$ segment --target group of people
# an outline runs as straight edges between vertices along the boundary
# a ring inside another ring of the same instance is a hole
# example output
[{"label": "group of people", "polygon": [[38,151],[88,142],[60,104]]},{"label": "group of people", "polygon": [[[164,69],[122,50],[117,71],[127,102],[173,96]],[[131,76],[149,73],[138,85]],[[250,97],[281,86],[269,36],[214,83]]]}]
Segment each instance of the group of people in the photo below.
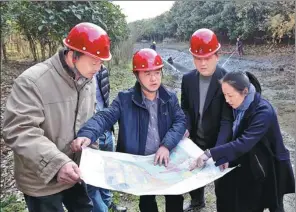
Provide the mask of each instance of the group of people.
[{"label": "group of people", "polygon": [[[218,212],[262,212],[266,207],[272,212],[283,212],[283,194],[295,192],[294,176],[290,160],[289,152],[284,145],[275,111],[269,102],[262,97],[260,84],[252,73],[242,71],[228,72],[218,65],[220,44],[214,32],[205,28],[195,31],[190,40],[190,51],[196,68],[183,76],[181,88],[181,106],[175,93],[166,89],[161,83],[163,75],[163,60],[157,52],[150,48],[141,49],[133,55],[132,70],[137,80],[132,88],[120,92],[109,106],[110,89],[108,71],[102,62],[111,60],[110,40],[106,32],[97,25],[89,23],[80,23],[72,28],[68,35],[63,41],[65,47],[46,61],[37,64],[23,72],[15,81],[10,95],[7,100],[3,125],[3,134],[6,144],[14,151],[15,178],[18,189],[24,193],[25,200],[30,212],[57,212],[64,211],[63,206],[70,212],[126,211],[127,209],[113,204],[111,191],[85,184],[80,178],[81,174],[78,166],[82,149],[87,146],[106,151],[114,151],[113,124],[119,122],[119,130],[116,151],[138,155],[148,155],[155,154],[154,164],[167,166],[169,162],[170,152],[183,137],[188,137],[205,152],[197,157],[188,169],[192,170],[205,164],[208,159],[212,158],[222,171],[229,167],[237,167],[215,182],[215,190]],[[190,192],[191,202],[185,203],[183,195],[165,195],[165,207],[167,212],[180,212],[200,209],[207,205],[203,187]],[[142,195],[139,200],[139,208],[141,212],[158,212],[155,195]]]}]

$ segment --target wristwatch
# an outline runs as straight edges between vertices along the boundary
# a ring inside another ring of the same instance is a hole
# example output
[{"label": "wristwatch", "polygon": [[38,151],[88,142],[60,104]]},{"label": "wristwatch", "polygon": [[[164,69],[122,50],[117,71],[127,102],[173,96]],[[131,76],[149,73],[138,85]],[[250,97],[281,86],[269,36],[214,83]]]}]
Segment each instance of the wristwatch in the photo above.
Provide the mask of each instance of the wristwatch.
[{"label": "wristwatch", "polygon": [[209,158],[211,158],[212,157],[209,149],[206,149],[204,152],[205,155]]}]

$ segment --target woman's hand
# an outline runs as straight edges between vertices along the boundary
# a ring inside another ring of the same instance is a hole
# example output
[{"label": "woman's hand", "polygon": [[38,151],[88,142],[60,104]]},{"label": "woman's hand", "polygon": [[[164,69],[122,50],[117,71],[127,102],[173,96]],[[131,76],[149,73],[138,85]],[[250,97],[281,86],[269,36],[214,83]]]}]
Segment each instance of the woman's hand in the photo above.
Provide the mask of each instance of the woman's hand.
[{"label": "woman's hand", "polygon": [[204,166],[206,162],[209,158],[205,153],[203,154],[198,158],[191,163],[189,168],[190,170],[191,171],[195,169],[195,168],[199,168]]},{"label": "woman's hand", "polygon": [[219,166],[221,172],[222,171],[223,171],[229,167],[229,163],[228,162]]}]

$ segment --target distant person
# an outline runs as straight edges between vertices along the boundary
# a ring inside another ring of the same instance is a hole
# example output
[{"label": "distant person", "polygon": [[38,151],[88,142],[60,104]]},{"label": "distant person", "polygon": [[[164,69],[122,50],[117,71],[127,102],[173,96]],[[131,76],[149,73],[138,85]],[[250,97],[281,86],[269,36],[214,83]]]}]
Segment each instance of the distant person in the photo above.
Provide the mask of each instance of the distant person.
[{"label": "distant person", "polygon": [[168,61],[168,64],[169,62],[172,66],[174,63],[172,57],[169,57],[167,61]]},{"label": "distant person", "polygon": [[243,50],[243,43],[240,38],[240,35],[238,38],[237,36],[237,40],[236,45],[237,51],[240,57],[242,57],[244,53]]},{"label": "distant person", "polygon": [[255,76],[249,73],[239,72],[228,72],[222,79],[222,90],[228,104],[233,108],[233,112],[235,119],[233,123],[232,134],[232,138],[230,142],[225,141],[206,151],[197,159],[195,165],[201,168],[209,158],[213,158],[216,163],[222,170],[228,167],[239,166],[223,177],[219,179],[219,183],[215,185],[217,201],[217,212],[263,212],[266,207],[271,212],[284,212],[283,199],[284,194],[291,193],[295,193],[295,181],[290,159],[290,154],[284,144],[276,113],[271,104],[260,95],[261,87]]},{"label": "distant person", "polygon": [[85,184],[80,181],[81,174],[77,163],[80,157],[71,151],[70,145],[80,127],[94,114],[95,107],[95,85],[93,77],[100,68],[103,62],[111,60],[110,47],[110,39],[106,32],[100,27],[94,24],[84,22],[73,27],[63,42],[66,48],[60,50],[54,55],[45,61],[32,66],[15,79],[10,95],[7,100],[3,123],[3,135],[5,143],[12,148],[14,155],[14,175],[18,189],[23,193],[29,212],[51,212],[64,211],[64,206],[70,212],[91,212],[93,208],[91,200],[88,196]]},{"label": "distant person", "polygon": [[[186,123],[185,116],[178,102],[177,95],[169,91],[161,84],[163,63],[162,58],[153,49],[145,48],[136,52],[133,57],[133,72],[137,80],[134,87],[124,91],[120,92],[110,106],[104,110],[97,113],[81,128],[71,146],[73,151],[81,151],[82,147],[87,146],[95,142],[104,131],[109,129],[118,121],[119,127],[117,151],[137,155],[150,155],[155,154],[154,164],[164,165],[167,166],[169,162],[170,152],[179,142],[183,138]],[[165,201],[166,212],[183,212],[183,201],[184,199],[182,195],[165,195],[166,203]],[[156,202],[155,195],[140,195],[139,206],[141,212],[158,212],[158,207]]]},{"label": "distant person", "polygon": [[153,41],[150,47],[152,49],[156,51],[156,43],[157,42]]}]

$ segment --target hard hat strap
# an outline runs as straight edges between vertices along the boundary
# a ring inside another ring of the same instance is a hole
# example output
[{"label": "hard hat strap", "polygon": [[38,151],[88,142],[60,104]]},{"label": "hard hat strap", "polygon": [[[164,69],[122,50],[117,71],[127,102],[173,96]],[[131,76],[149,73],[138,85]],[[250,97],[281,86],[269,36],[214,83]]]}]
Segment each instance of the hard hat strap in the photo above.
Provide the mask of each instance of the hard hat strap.
[{"label": "hard hat strap", "polygon": [[74,66],[73,71],[75,75],[75,79],[76,81],[81,77],[82,77],[81,73],[80,72],[76,66],[76,62],[79,58],[79,56],[78,56],[76,51],[73,51],[72,61]]}]

